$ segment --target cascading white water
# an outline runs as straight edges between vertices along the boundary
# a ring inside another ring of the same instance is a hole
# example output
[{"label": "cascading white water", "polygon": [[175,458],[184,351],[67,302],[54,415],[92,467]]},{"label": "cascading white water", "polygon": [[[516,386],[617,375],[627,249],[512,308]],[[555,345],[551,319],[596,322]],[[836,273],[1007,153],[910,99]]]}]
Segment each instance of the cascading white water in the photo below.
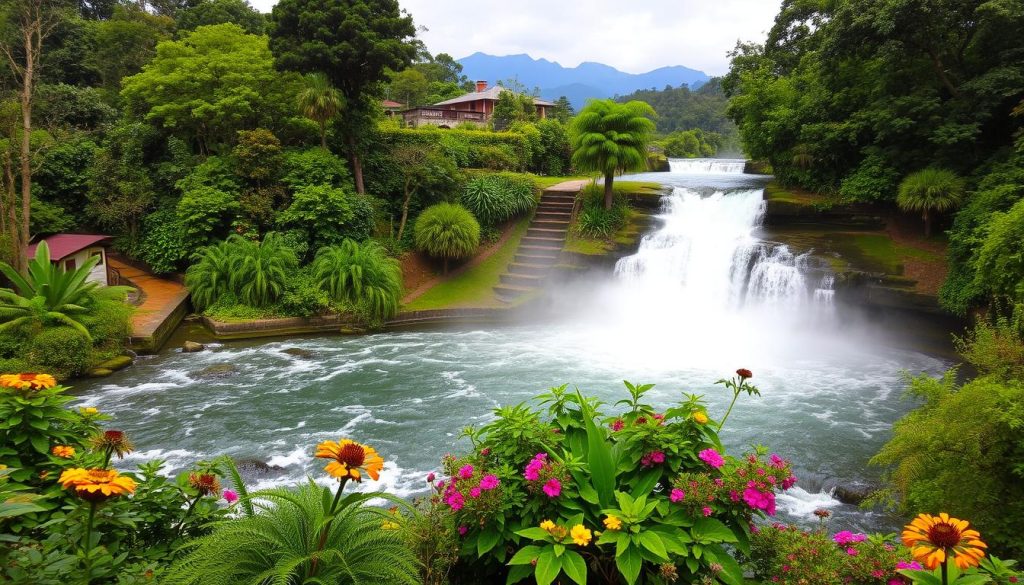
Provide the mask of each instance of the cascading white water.
[{"label": "cascading white water", "polygon": [[670,159],[669,161],[671,172],[685,174],[739,174],[743,173],[747,162],[743,159]]}]

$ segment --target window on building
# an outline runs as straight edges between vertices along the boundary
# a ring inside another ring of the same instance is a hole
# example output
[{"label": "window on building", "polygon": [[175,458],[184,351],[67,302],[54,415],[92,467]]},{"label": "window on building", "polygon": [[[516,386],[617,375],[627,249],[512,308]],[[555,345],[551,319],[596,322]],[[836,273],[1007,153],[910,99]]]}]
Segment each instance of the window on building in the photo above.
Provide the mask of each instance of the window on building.
[{"label": "window on building", "polygon": [[97,257],[98,259],[96,266],[102,266],[104,263],[104,255],[102,250],[97,250],[90,253],[90,257]]},{"label": "window on building", "polygon": [[71,271],[76,269],[76,262],[74,258],[72,258],[64,261],[64,267],[65,271]]}]

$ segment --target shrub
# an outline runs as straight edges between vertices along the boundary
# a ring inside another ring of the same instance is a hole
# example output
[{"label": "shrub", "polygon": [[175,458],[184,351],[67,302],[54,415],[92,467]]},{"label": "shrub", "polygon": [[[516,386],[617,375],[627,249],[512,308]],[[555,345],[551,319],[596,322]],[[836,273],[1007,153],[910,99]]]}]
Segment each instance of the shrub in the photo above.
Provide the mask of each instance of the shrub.
[{"label": "shrub", "polygon": [[291,205],[277,217],[280,229],[300,231],[306,233],[306,242],[310,249],[339,244],[346,238],[361,240],[369,237],[373,230],[373,210],[366,197],[358,196],[348,191],[324,185],[305,186],[294,194]]},{"label": "shrub", "polygon": [[198,311],[214,305],[225,294],[230,293],[240,302],[252,307],[266,307],[275,302],[283,292],[290,273],[298,264],[295,254],[279,234],[269,232],[261,242],[253,242],[233,233],[225,241],[201,249],[194,257],[195,262],[186,273],[185,283],[192,295],[192,301]]},{"label": "shrub", "polygon": [[1005,213],[995,212],[989,219],[987,234],[982,241],[977,253],[976,270],[974,277],[975,287],[996,295],[1004,295],[1019,301],[1024,301],[1024,199],[1016,203]]},{"label": "shrub", "polygon": [[240,207],[234,195],[211,187],[198,187],[185,192],[177,205],[176,213],[184,237],[190,246],[206,245],[215,240],[225,237]]},{"label": "shrub", "polygon": [[182,179],[176,183],[177,189],[183,193],[206,187],[232,194],[236,193],[241,189],[233,163],[224,157],[210,156],[197,165]]},{"label": "shrub", "polygon": [[903,211],[921,212],[925,223],[925,235],[929,236],[931,232],[932,212],[942,213],[958,207],[964,195],[965,186],[963,180],[951,171],[937,168],[929,168],[908,175],[900,184],[897,199],[897,204]]},{"label": "shrub", "polygon": [[605,209],[603,189],[597,185],[587,185],[581,195],[583,199],[580,212],[576,220],[575,230],[581,235],[590,238],[609,238],[625,224],[628,217],[628,206],[621,192],[616,191],[611,209]]},{"label": "shrub", "polygon": [[994,375],[1002,379],[1024,379],[1024,306],[1019,305],[1010,311],[1005,311],[1002,304],[997,303],[990,308],[991,314],[988,319],[980,319],[974,328],[961,337],[954,336],[954,344],[957,351],[983,375]]},{"label": "shrub", "polygon": [[519,164],[510,148],[504,145],[498,145],[496,146],[482,146],[474,151],[474,155],[471,161],[471,165],[478,168],[503,171],[511,171],[524,170]]},{"label": "shrub", "polygon": [[44,329],[32,338],[28,350],[28,361],[46,371],[53,372],[56,377],[63,379],[81,374],[91,365],[91,344],[89,339],[80,332],[70,327],[53,327]]},{"label": "shrub", "polygon": [[449,260],[468,257],[477,249],[480,239],[480,226],[476,219],[464,206],[447,203],[441,203],[425,209],[417,219],[415,226],[415,240],[417,248],[431,256],[444,259],[444,272],[447,273]]},{"label": "shrub", "polygon": [[139,257],[150,266],[155,273],[160,274],[170,273],[179,270],[193,248],[187,243],[183,227],[174,210],[166,209],[152,213],[144,219],[142,241],[139,251]]},{"label": "shrub", "polygon": [[251,130],[244,130],[238,131],[238,142],[232,152],[236,165],[236,170],[238,174],[258,183],[275,180],[281,172],[284,157],[282,153],[281,142],[271,131],[261,128]]},{"label": "shrub", "polygon": [[231,291],[230,282],[233,264],[234,240],[230,239],[200,249],[192,256],[193,263],[186,271],[185,285],[190,291],[192,304],[199,312],[216,303],[222,296]]},{"label": "shrub", "polygon": [[96,302],[91,312],[83,317],[82,321],[92,336],[94,345],[98,347],[118,348],[126,342],[132,331],[132,316],[135,311],[134,307],[123,302],[112,300],[101,300]]},{"label": "shrub", "polygon": [[[506,584],[532,577],[548,584],[564,572],[563,582],[587,583],[587,575],[599,575],[609,582],[656,583],[661,576],[694,582],[716,565],[714,573],[724,584],[744,584],[743,571],[725,547],[748,541],[752,519],[775,513],[775,492],[794,485],[789,462],[760,448],[739,459],[722,454],[717,432],[721,424],[711,423],[698,396],[691,396],[661,413],[643,402],[644,395],[654,386],[626,384],[630,395],[618,403],[625,411],[613,416],[597,411],[600,402],[563,386],[537,397],[542,409],[521,404],[496,409],[495,419],[479,429],[466,429],[474,450],[464,457],[448,456],[443,461],[444,478],[433,485],[432,504],[449,511],[462,539],[462,571],[479,581],[498,582],[507,569]],[[743,377],[723,382],[736,393],[757,391]]]},{"label": "shrub", "polygon": [[327,292],[323,290],[311,273],[307,269],[292,275],[285,284],[284,292],[281,297],[279,305],[282,312],[288,316],[309,317],[323,314],[329,310],[331,303],[331,299]]},{"label": "shrub", "polygon": [[346,239],[340,245],[323,248],[318,253],[313,265],[313,274],[320,288],[327,292],[334,301],[350,303],[359,309],[375,323],[394,317],[398,313],[402,292],[402,272],[399,264],[395,259],[388,257],[383,247],[372,241],[360,243]]},{"label": "shrub", "polygon": [[886,158],[880,154],[873,153],[866,156],[855,170],[842,181],[839,192],[844,199],[861,202],[891,201],[895,198],[899,179],[899,173],[890,166]]},{"label": "shrub", "polygon": [[288,151],[285,156],[282,182],[294,191],[299,191],[306,187],[315,186],[327,186],[344,189],[349,191],[353,189],[351,176],[346,162],[332,153],[321,148],[311,148],[303,150]]},{"label": "shrub", "polygon": [[842,585],[853,583],[868,585],[886,585],[894,581],[904,582],[897,571],[900,562],[908,566],[911,559],[907,548],[886,542],[883,537],[851,533],[845,530],[831,537],[823,531],[806,531],[793,526],[775,524],[762,527],[752,535],[750,556],[755,575],[759,580],[784,585]]},{"label": "shrub", "polygon": [[494,226],[516,216],[529,212],[534,206],[536,202],[533,183],[527,178],[517,177],[513,175],[490,175],[470,180],[464,188],[460,201],[484,226]]},{"label": "shrub", "polygon": [[544,119],[537,122],[536,126],[540,133],[540,152],[534,155],[534,169],[537,173],[554,176],[561,175],[567,173],[571,166],[571,160],[572,150],[566,126],[556,119]]}]

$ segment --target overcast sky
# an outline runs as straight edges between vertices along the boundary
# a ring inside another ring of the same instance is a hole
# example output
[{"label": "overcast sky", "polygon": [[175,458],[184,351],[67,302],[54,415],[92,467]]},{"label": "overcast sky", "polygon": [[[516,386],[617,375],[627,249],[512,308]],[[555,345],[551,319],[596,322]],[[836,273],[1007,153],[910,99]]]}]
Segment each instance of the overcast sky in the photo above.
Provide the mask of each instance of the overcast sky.
[{"label": "overcast sky", "polygon": [[[399,0],[402,7],[413,15],[416,25],[428,28],[419,35],[432,53],[446,52],[459,59],[478,51],[498,55],[526,53],[535,58],[546,58],[571,68],[584,61],[601,62],[631,73],[642,73],[661,66],[684,65],[714,75],[726,73],[728,64],[725,53],[733,47],[738,39],[762,41],[782,2],[778,0],[590,0],[581,1],[552,0]],[[276,0],[249,0],[260,10],[269,11]]]}]

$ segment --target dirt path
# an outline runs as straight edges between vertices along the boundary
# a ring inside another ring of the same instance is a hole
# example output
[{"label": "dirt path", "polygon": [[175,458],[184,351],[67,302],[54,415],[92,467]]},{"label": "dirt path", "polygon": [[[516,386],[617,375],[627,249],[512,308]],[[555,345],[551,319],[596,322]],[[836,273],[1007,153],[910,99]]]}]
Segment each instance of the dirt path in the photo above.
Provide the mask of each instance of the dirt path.
[{"label": "dirt path", "polygon": [[902,260],[905,276],[916,281],[915,290],[920,293],[936,296],[948,275],[946,255],[948,245],[944,237],[933,236],[929,238],[924,238],[922,221],[900,214],[894,214],[888,219],[886,232],[899,248],[912,248],[925,251],[929,254],[916,255],[902,254]]},{"label": "dirt path", "polygon": [[108,263],[119,272],[123,278],[129,280],[132,285],[142,290],[143,302],[138,307],[133,317],[133,338],[151,338],[157,330],[188,296],[188,291],[184,286],[176,282],[160,278],[116,259],[108,256]]}]

